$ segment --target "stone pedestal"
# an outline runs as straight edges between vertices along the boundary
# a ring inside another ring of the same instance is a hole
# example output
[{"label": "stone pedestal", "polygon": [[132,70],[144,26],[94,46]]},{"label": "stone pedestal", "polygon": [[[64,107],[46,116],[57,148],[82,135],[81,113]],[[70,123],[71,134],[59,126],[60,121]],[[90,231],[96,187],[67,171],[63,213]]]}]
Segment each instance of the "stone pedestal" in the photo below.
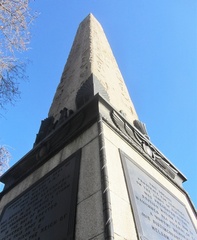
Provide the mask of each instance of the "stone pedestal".
[{"label": "stone pedestal", "polygon": [[[80,110],[56,129],[5,174],[1,177],[1,181],[5,183],[5,188],[1,195],[1,214],[0,233],[1,239],[16,239],[53,240],[74,239],[79,240],[102,239],[125,239],[130,240],[145,239],[152,240],[151,235],[156,239],[167,239],[196,240],[196,212],[187,194],[182,188],[181,183],[185,178],[136,128],[132,126],[101,97],[97,95]],[[145,142],[147,147],[143,147]]]}]

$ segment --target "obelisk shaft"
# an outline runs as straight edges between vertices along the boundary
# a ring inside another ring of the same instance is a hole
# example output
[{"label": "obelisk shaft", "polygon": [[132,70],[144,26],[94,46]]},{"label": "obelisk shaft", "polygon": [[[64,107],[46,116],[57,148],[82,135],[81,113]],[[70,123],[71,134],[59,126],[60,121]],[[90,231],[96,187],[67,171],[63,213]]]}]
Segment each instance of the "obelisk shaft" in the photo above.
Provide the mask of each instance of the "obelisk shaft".
[{"label": "obelisk shaft", "polygon": [[[81,87],[92,74],[96,77],[99,83],[109,96],[108,102],[119,111],[122,112],[131,123],[136,119],[138,119],[135,109],[131,100],[129,94],[118,66],[104,32],[100,24],[91,13],[82,21],[79,27],[71,50],[62,75],[61,81],[58,87],[52,104],[49,112],[49,116],[54,116],[57,121],[60,111],[65,107],[74,111],[76,111],[76,97],[77,93]],[[96,89],[94,91],[94,95],[100,91]]]}]

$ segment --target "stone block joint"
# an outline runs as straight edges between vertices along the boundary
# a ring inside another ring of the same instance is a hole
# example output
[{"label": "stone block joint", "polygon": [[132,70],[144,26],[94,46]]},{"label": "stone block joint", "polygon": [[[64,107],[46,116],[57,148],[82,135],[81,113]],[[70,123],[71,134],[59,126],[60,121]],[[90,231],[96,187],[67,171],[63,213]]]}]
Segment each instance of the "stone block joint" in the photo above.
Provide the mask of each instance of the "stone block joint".
[{"label": "stone block joint", "polygon": [[114,238],[114,232],[112,219],[111,206],[111,202],[109,188],[108,174],[106,160],[106,156],[104,138],[102,118],[101,114],[99,114],[98,126],[99,138],[99,147],[100,153],[101,173],[101,182],[102,192],[103,208],[104,220],[105,240],[113,240]]}]

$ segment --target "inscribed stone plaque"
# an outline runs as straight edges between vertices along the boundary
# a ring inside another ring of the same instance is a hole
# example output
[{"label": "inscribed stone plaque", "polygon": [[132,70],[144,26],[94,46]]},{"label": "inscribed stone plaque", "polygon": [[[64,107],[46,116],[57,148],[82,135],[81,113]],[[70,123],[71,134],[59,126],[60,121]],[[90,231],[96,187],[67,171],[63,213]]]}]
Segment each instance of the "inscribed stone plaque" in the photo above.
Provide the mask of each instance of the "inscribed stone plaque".
[{"label": "inscribed stone plaque", "polygon": [[142,169],[135,163],[125,154],[121,151],[121,155],[123,166],[131,203],[136,223],[138,234],[142,240],[154,240],[152,239],[161,240],[197,240],[197,233],[193,223],[185,207],[182,202],[178,199],[155,179]]},{"label": "inscribed stone plaque", "polygon": [[74,239],[75,215],[77,200],[77,193],[80,162],[80,151],[77,152],[51,171],[28,189],[18,197],[9,203],[4,209],[1,215],[0,222],[0,239],[3,240],[69,240]]}]

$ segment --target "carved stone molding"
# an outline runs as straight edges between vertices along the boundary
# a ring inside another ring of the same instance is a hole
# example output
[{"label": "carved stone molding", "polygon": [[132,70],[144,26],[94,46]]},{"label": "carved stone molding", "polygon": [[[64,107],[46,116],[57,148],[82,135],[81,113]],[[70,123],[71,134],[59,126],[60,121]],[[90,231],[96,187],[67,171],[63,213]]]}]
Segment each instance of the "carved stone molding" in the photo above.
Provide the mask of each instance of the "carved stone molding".
[{"label": "carved stone molding", "polygon": [[140,148],[146,155],[147,156],[151,158],[155,164],[165,172],[170,178],[175,179],[176,174],[177,176],[178,171],[171,166],[165,158],[148,139],[147,134],[143,134],[136,128],[128,124],[118,113],[113,110],[111,113],[111,118],[114,124],[122,133],[136,142],[138,146],[138,150],[140,146]]},{"label": "carved stone molding", "polygon": [[28,153],[15,165],[11,168],[4,174],[1,177],[0,181],[4,183],[5,185],[3,192],[0,194],[0,198],[8,191],[17,184],[21,181],[32,172],[34,171],[46,162],[63,148],[74,139],[84,131],[92,124],[97,121],[98,111],[98,101],[99,95],[90,102],[85,106],[70,117],[64,119],[61,124],[53,125],[53,130],[49,133],[41,140],[36,144],[32,150]]}]

